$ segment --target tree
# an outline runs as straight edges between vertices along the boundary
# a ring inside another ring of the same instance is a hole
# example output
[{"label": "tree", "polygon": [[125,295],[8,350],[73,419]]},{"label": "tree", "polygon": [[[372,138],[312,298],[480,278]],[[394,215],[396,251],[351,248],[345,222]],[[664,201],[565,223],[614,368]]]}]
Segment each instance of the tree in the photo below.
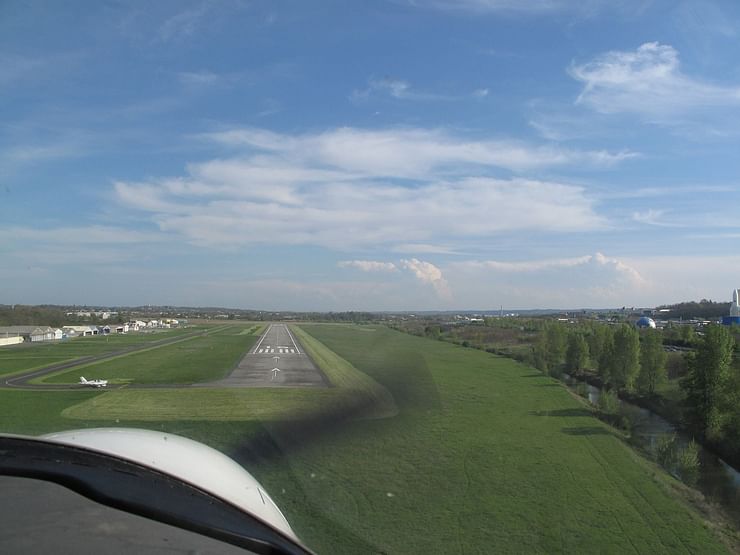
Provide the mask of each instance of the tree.
[{"label": "tree", "polygon": [[545,329],[545,355],[549,372],[556,371],[563,361],[566,347],[566,335],[564,327],[560,324],[556,323],[552,323]]},{"label": "tree", "polygon": [[640,369],[636,384],[639,392],[644,394],[653,395],[658,385],[664,381],[666,377],[666,370],[667,354],[662,344],[662,337],[661,332],[654,330],[646,330],[643,335],[640,345]]},{"label": "tree", "polygon": [[609,383],[615,387],[619,388],[623,388],[629,391],[633,389],[636,376],[638,375],[640,367],[639,355],[640,351],[639,340],[639,335],[633,326],[625,324],[620,324],[614,333],[612,357],[608,369],[609,379]]},{"label": "tree", "polygon": [[598,346],[598,356],[592,352],[592,357],[597,356],[596,361],[599,375],[604,383],[610,383],[611,367],[613,363],[614,351],[614,333],[611,327],[605,325],[595,329],[595,334],[600,335]]},{"label": "tree", "polygon": [[713,325],[706,328],[704,335],[695,352],[688,356],[688,373],[680,382],[681,387],[685,392],[686,417],[689,425],[702,435],[713,440],[720,439],[724,421],[729,416],[728,407],[731,388],[727,387],[731,381],[731,364],[734,345],[734,340],[725,326]]},{"label": "tree", "polygon": [[598,324],[593,324],[590,333],[585,338],[587,342],[588,346],[590,362],[595,369],[598,368],[599,362],[607,339],[611,334],[611,330],[609,326],[605,324],[597,323]]},{"label": "tree", "polygon": [[565,357],[565,366],[567,371],[574,373],[578,373],[584,369],[588,361],[589,354],[588,345],[584,337],[581,333],[575,332],[569,335],[568,340]]}]

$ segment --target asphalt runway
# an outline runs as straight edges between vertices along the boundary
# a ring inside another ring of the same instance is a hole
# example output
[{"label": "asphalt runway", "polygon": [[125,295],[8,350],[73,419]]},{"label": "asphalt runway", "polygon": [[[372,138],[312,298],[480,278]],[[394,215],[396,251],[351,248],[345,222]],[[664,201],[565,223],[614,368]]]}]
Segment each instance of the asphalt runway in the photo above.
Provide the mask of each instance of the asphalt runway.
[{"label": "asphalt runway", "polygon": [[322,371],[318,368],[304,350],[298,339],[290,331],[287,325],[276,323],[270,325],[250,351],[243,358],[229,376],[221,380],[200,386],[251,387],[329,387],[329,383]]}]

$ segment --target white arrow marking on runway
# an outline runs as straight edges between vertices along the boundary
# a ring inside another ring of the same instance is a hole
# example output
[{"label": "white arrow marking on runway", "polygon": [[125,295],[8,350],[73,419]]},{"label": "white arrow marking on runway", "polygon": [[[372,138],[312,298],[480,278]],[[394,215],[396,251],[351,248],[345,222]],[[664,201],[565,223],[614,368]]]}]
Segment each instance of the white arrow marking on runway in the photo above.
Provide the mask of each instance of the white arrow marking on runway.
[{"label": "white arrow marking on runway", "polygon": [[275,357],[271,357],[275,360],[275,364],[277,365],[277,363],[280,358],[279,356],[273,356]]},{"label": "white arrow marking on runway", "polygon": [[276,379],[278,371],[279,373],[280,371],[280,369],[276,367],[271,370],[272,374],[271,381],[273,381]]}]

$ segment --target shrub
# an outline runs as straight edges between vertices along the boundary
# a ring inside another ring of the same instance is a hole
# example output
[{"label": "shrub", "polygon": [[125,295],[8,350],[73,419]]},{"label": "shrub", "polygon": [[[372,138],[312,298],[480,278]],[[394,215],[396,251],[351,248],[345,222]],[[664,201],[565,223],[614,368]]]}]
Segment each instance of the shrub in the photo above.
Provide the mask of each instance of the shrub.
[{"label": "shrub", "polygon": [[607,415],[616,415],[619,408],[619,401],[616,393],[612,390],[602,390],[597,402],[597,406],[601,412]]},{"label": "shrub", "polygon": [[693,440],[685,447],[679,450],[676,455],[676,465],[678,473],[682,480],[689,484],[695,484],[698,477],[700,464],[699,459],[699,451],[698,444]]}]

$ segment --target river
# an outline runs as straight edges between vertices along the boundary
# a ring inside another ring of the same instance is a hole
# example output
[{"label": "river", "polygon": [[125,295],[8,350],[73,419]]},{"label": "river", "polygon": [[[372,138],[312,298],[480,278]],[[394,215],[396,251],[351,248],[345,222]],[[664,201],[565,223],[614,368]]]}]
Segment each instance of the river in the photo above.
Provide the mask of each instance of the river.
[{"label": "river", "polygon": [[[736,523],[740,523],[740,473],[713,453],[699,445],[699,455],[700,467],[695,483],[690,484],[701,492],[709,500],[722,506],[732,517]],[[632,424],[632,432],[631,441],[655,455],[659,441],[666,436],[675,434],[677,446],[685,447],[692,439],[663,418],[651,411],[620,399],[620,414],[627,417]],[[585,385],[588,401],[596,406],[602,389],[563,373],[563,379],[568,387],[574,391],[580,386],[581,390]]]}]

